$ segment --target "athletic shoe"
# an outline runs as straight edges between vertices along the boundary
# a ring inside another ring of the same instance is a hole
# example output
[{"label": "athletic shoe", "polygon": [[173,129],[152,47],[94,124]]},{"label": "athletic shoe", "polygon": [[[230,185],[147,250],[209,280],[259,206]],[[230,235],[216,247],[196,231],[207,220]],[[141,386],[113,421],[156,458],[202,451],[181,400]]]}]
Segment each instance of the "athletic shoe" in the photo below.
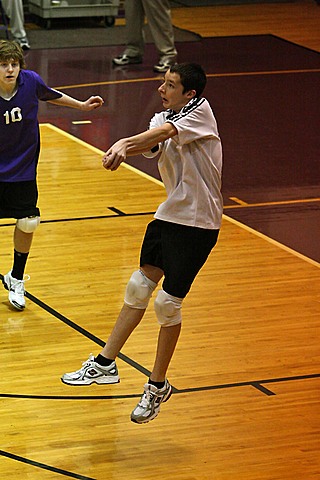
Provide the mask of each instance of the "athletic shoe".
[{"label": "athletic shoe", "polygon": [[151,384],[147,383],[144,386],[144,392],[139,402],[131,414],[131,421],[139,424],[146,423],[156,418],[160,411],[160,403],[168,401],[172,393],[172,388],[169,382],[166,380],[163,388],[159,389],[155,386]]},{"label": "athletic shoe", "polygon": [[93,383],[100,384],[109,384],[118,383],[120,380],[118,373],[117,367],[115,361],[112,362],[110,366],[103,366],[95,362],[95,357],[90,353],[89,359],[82,364],[82,368],[74,372],[64,374],[61,378],[62,382],[69,385],[89,385]]},{"label": "athletic shoe", "polygon": [[176,57],[162,57],[157,65],[154,65],[153,69],[155,72],[164,73],[173,65],[176,63]]},{"label": "athletic shoe", "polygon": [[24,283],[30,279],[29,275],[26,275],[24,280],[19,280],[12,277],[11,271],[4,275],[2,281],[4,286],[9,292],[9,298],[10,303],[17,309],[22,311],[25,307],[25,292]]},{"label": "athletic shoe", "polygon": [[112,62],[116,65],[123,66],[130,64],[138,64],[142,63],[142,57],[140,56],[129,56],[125,54],[124,54],[117,57],[113,58]]},{"label": "athletic shoe", "polygon": [[27,37],[22,37],[24,38],[15,38],[14,41],[16,41],[20,46],[23,50],[28,50],[30,49],[30,45],[28,41]]}]

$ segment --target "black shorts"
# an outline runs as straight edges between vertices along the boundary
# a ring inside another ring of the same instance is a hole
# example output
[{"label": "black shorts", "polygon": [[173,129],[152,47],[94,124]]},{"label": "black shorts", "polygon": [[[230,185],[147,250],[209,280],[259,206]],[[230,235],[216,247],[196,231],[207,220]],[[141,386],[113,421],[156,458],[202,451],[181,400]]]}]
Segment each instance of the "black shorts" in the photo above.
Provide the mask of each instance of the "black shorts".
[{"label": "black shorts", "polygon": [[204,264],[207,258],[218,239],[219,230],[212,230],[186,226],[154,219],[147,227],[141,250],[140,259],[140,266],[147,264],[158,267],[164,271],[164,279],[162,287],[167,293],[180,298],[184,298],[187,294],[196,276]]},{"label": "black shorts", "polygon": [[18,219],[30,216],[40,216],[40,210],[37,208],[38,192],[36,180],[32,181],[12,182],[0,182],[0,218],[13,218]]}]

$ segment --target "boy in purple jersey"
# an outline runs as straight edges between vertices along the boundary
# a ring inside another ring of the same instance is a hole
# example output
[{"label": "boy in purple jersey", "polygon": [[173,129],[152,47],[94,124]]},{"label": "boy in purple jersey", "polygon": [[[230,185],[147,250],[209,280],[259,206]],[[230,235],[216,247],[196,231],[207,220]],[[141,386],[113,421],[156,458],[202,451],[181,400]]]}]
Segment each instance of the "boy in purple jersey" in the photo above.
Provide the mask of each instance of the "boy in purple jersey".
[{"label": "boy in purple jersey", "polygon": [[15,42],[4,40],[0,42],[0,190],[0,218],[13,218],[17,219],[14,231],[14,258],[12,270],[2,277],[3,286],[9,291],[9,301],[16,309],[21,310],[25,308],[24,272],[34,233],[40,221],[40,214],[37,204],[38,193],[36,177],[40,146],[39,127],[37,117],[39,100],[86,111],[90,111],[99,107],[103,104],[103,99],[98,96],[92,96],[85,101],[79,101],[65,94],[48,87],[37,73],[25,69],[25,64],[22,48]]},{"label": "boy in purple jersey", "polygon": [[131,421],[141,424],[148,422],[158,415],[161,404],[170,398],[172,387],[165,377],[180,334],[182,317],[181,312],[182,303],[189,291],[194,280],[217,241],[221,222],[223,207],[221,191],[222,149],[216,121],[209,103],[201,94],[206,84],[206,76],[200,65],[187,63],[171,66],[158,90],[165,110],[155,114],[151,120],[149,130],[127,138],[122,138],[109,148],[103,158],[104,168],[115,171],[127,156],[141,154],[150,158],[160,153],[158,164],[160,174],[166,189],[167,199],[156,209],[155,218],[147,227],[140,253],[140,269],[133,273],[126,287],[123,306],[105,346],[97,357],[90,356],[81,369],[63,375],[62,382],[71,385],[82,385],[115,383],[120,380],[115,360],[126,341],[142,319],[152,294],[160,280],[164,279],[154,301],[154,309],[160,327],[155,362],[141,398],[131,414]]}]

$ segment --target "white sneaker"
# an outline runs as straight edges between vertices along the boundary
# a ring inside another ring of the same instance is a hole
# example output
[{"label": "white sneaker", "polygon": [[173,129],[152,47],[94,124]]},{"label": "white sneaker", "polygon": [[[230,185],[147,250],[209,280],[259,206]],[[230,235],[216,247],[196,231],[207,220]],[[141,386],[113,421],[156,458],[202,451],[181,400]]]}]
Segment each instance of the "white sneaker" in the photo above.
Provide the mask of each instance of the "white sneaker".
[{"label": "white sneaker", "polygon": [[167,71],[172,66],[176,63],[176,57],[165,57],[165,56],[160,58],[158,64],[156,65],[154,65],[153,70],[156,72],[163,73]]},{"label": "white sneaker", "polygon": [[25,279],[21,280],[16,279],[11,275],[11,271],[4,275],[2,281],[4,286],[9,292],[9,298],[10,303],[17,309],[22,311],[25,307],[25,290],[24,283],[30,279],[30,275],[25,275]]},{"label": "white sneaker", "polygon": [[155,386],[151,384],[147,383],[144,386],[144,392],[141,397],[140,401],[132,412],[131,415],[131,421],[139,424],[146,423],[156,418],[160,411],[160,406],[162,402],[166,402],[170,397],[172,393],[172,388],[167,379],[163,388],[159,389]]},{"label": "white sneaker", "polygon": [[120,56],[113,58],[112,62],[116,65],[122,66],[132,64],[138,64],[142,63],[142,57],[138,55],[139,56],[129,56],[125,54],[120,55]]},{"label": "white sneaker", "polygon": [[14,38],[14,41],[18,43],[23,50],[28,50],[30,49],[30,45],[28,40],[27,37],[22,37],[24,38]]},{"label": "white sneaker", "polygon": [[95,357],[90,353],[89,359],[82,364],[82,368],[74,372],[64,374],[61,378],[62,382],[69,385],[89,385],[93,383],[100,384],[109,384],[118,383],[120,380],[118,373],[117,367],[115,361],[112,362],[110,366],[105,367],[95,362]]}]

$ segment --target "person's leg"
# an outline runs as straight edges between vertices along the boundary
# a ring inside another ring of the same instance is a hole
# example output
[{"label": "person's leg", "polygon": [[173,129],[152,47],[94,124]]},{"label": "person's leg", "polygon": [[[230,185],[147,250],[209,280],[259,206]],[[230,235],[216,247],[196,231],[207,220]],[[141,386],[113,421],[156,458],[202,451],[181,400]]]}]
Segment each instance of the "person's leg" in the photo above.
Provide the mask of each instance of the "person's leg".
[{"label": "person's leg", "polygon": [[[134,308],[128,305],[124,304],[121,310],[114,327],[101,353],[105,357],[111,360],[114,360],[129,337],[135,328],[137,327],[144,315],[146,308]],[[140,268],[140,269],[148,280],[152,281],[155,287],[163,276],[163,271],[156,267],[150,265],[146,265]]]},{"label": "person's leg", "polygon": [[12,269],[3,277],[3,285],[9,292],[9,301],[17,309],[22,310],[25,306],[25,291],[24,287],[25,277],[24,273],[33,238],[33,234],[40,222],[40,212],[37,206],[38,193],[36,181],[29,181],[25,182],[10,182],[1,184],[1,191],[2,193],[1,200],[3,204],[3,210],[5,217],[17,218],[13,236],[14,256]]},{"label": "person's leg", "polygon": [[98,356],[90,355],[89,359],[83,363],[82,368],[74,372],[66,373],[61,377],[62,382],[68,385],[89,385],[93,383],[104,384],[118,383],[120,380],[115,360],[122,347],[133,331],[140,322],[144,314],[145,310],[132,308],[124,304],[119,314],[113,329],[104,347]]},{"label": "person's leg", "polygon": [[141,424],[149,422],[159,414],[161,404],[167,401],[170,397],[172,393],[172,387],[166,378],[166,374],[180,334],[181,328],[181,323],[174,325],[165,327],[161,326],[159,332],[156,356],[152,372],[147,383],[144,386],[144,391],[139,402],[133,410],[131,414],[131,420],[135,423]]},{"label": "person's leg", "polygon": [[159,54],[160,62],[167,65],[167,68],[176,62],[177,55],[177,51],[175,47],[174,40],[173,25],[172,27],[170,4],[168,0],[143,0],[144,8],[148,23],[154,42]]},{"label": "person's leg", "polygon": [[18,41],[22,47],[26,49],[30,48],[27,38],[26,32],[24,26],[24,13],[23,4],[22,0],[1,0],[5,11],[10,20],[10,27],[13,38]]},{"label": "person's leg", "polygon": [[[131,414],[131,420],[136,423],[140,424],[149,422],[157,416],[160,410],[160,405],[165,402],[170,398],[172,391],[172,387],[166,378],[166,374],[176,346],[181,330],[181,309],[182,299],[166,293],[162,290],[159,290],[154,305],[157,318],[160,325],[156,354],[153,368],[147,383],[144,386],[144,391],[139,402],[133,410]],[[141,264],[145,266],[152,257],[154,263],[161,266],[161,271],[165,264],[166,250],[167,248],[171,249],[170,243],[164,244],[163,239],[166,236],[164,230],[166,223],[156,220],[149,224],[142,247],[141,256]],[[174,258],[175,254],[173,251],[171,258]],[[180,251],[182,243],[179,244]]]},{"label": "person's leg", "polygon": [[115,360],[121,349],[133,331],[142,319],[152,294],[164,272],[158,268],[148,265],[133,273],[126,287],[125,300],[124,304],[118,316],[113,329],[103,349],[97,357],[90,357],[80,370],[62,375],[62,382],[71,385],[88,385],[92,383],[115,383],[119,381],[118,373],[116,367]]},{"label": "person's leg", "polygon": [[144,19],[145,15],[143,7],[141,0],[126,0],[125,3],[126,33],[126,43],[125,54],[131,57],[139,56],[142,57],[144,52],[144,44],[143,31]]},{"label": "person's leg", "polygon": [[23,232],[16,226],[14,230],[14,258],[13,267],[11,273],[12,277],[19,280],[23,280],[26,264],[31,247],[32,242],[33,238],[33,233],[27,233]]},{"label": "person's leg", "polygon": [[181,330],[181,309],[183,300],[186,296],[190,289],[194,279],[204,264],[209,254],[217,241],[218,231],[205,230],[162,222],[162,250],[164,270],[165,277],[162,286],[163,290],[159,290],[154,304],[157,317],[160,327],[156,356],[152,372],[149,379],[156,382],[164,382],[168,368],[176,346]]},{"label": "person's leg", "polygon": [[125,343],[133,331],[138,325],[143,317],[145,310],[137,309],[132,308],[124,304],[119,314],[115,324],[111,333],[107,341],[105,346],[101,352],[101,355],[110,360],[115,360],[118,354]]},{"label": "person's leg", "polygon": [[174,325],[165,327],[161,326],[159,332],[156,356],[153,369],[148,381],[144,386],[144,391],[139,402],[133,410],[131,414],[131,421],[139,424],[146,423],[154,419],[159,414],[161,404],[167,401],[170,397],[172,393],[172,387],[166,378],[166,374],[180,334],[181,328],[181,323]]},{"label": "person's leg", "polygon": [[113,58],[113,64],[121,66],[132,64],[141,63],[144,51],[144,41],[143,32],[144,18],[145,16],[141,0],[125,0],[125,12],[126,24],[125,28],[126,38],[126,46],[124,52],[117,57]]},{"label": "person's leg", "polygon": [[26,233],[22,231],[16,226],[15,225],[14,234],[14,247],[18,252],[25,253],[29,253],[31,246],[33,238],[33,233]]},{"label": "person's leg", "polygon": [[167,371],[174,352],[180,335],[181,329],[181,324],[180,324],[169,327],[160,327],[158,339],[157,349],[156,356],[152,372],[150,376],[150,380],[154,382],[164,382],[165,380]]},{"label": "person's leg", "polygon": [[16,225],[14,232],[14,257],[12,270],[3,276],[3,284],[6,289],[9,290],[9,302],[17,309],[22,311],[25,307],[25,302],[24,273],[28,257],[32,242],[33,233],[28,233],[22,232]]}]

